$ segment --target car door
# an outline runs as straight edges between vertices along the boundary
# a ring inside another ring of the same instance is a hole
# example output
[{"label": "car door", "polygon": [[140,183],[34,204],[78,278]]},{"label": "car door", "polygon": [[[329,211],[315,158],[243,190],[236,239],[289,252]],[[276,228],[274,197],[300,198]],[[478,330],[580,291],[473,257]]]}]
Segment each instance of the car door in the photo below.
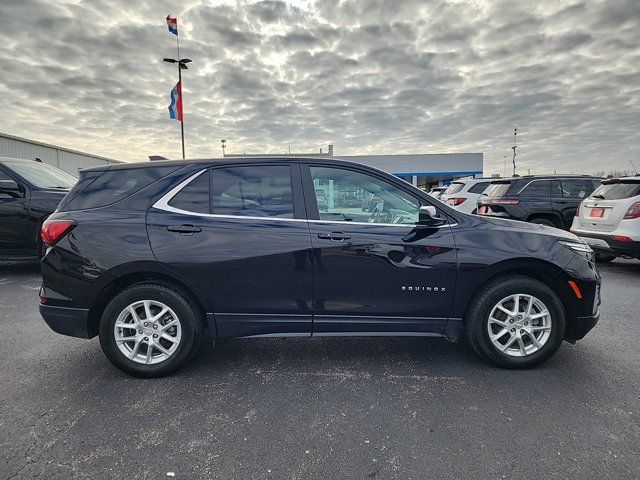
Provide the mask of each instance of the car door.
[{"label": "car door", "polygon": [[[313,250],[314,272],[314,335],[349,334],[438,334],[444,331],[451,306],[457,276],[457,260],[452,231],[449,224],[434,228],[416,230],[419,206],[431,202],[411,193],[401,180],[390,179],[356,167],[334,166],[319,163],[302,166]],[[343,206],[336,200],[345,194],[349,197],[377,199],[368,211],[364,211],[356,202],[349,206]],[[327,208],[319,211],[315,195],[318,190],[324,191],[327,198]]]},{"label": "car door", "polygon": [[[18,257],[35,254],[35,235],[32,239],[32,229],[29,219],[29,190],[23,185],[19,183],[0,167],[0,256],[6,258]],[[17,182],[20,191],[15,191],[9,188],[2,188],[6,186],[14,186]]]},{"label": "car door", "polygon": [[554,207],[562,216],[565,227],[570,227],[579,205],[581,201],[588,197],[593,190],[593,184],[590,179],[579,178],[571,179],[554,180],[552,187],[552,200]]},{"label": "car door", "polygon": [[167,194],[150,209],[147,216],[148,233],[153,251],[158,261],[193,281],[205,294],[213,310],[218,336],[235,337],[265,335],[310,335],[312,319],[312,281],[311,246],[308,225],[305,214],[299,166],[288,163],[268,165],[261,164],[221,166],[198,171]]}]

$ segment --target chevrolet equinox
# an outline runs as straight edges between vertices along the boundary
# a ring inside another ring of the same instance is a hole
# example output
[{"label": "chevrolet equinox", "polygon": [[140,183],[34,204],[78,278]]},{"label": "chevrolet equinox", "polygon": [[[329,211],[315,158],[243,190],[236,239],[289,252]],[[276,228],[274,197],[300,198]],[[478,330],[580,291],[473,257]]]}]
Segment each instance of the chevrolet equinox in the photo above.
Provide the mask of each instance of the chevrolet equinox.
[{"label": "chevrolet equinox", "polygon": [[[57,333],[84,338],[99,336],[101,347],[110,361],[124,372],[145,378],[169,374],[192,357],[205,337],[217,342],[240,337],[287,336],[426,336],[458,341],[463,335],[479,355],[501,367],[524,368],[538,365],[553,355],[564,340],[574,342],[582,338],[599,320],[599,278],[591,248],[573,234],[547,226],[467,214],[451,208],[400,179],[373,168],[337,160],[306,158],[252,158],[168,161],[98,167],[81,171],[79,181],[40,229],[46,251],[43,260],[39,310],[47,323]],[[365,212],[361,203],[373,198]]]}]

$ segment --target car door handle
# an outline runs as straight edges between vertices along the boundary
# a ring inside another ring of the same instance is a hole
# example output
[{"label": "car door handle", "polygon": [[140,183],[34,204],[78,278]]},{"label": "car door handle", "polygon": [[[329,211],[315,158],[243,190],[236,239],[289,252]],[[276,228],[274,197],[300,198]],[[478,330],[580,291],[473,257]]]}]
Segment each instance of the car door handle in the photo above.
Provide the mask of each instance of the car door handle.
[{"label": "car door handle", "polygon": [[172,226],[167,227],[168,231],[180,233],[187,234],[197,233],[202,231],[202,228],[191,224],[182,224],[184,225]]},{"label": "car door handle", "polygon": [[329,233],[320,233],[316,236],[321,239],[326,239],[338,241],[351,239],[351,235],[345,234],[341,232],[333,232]]}]

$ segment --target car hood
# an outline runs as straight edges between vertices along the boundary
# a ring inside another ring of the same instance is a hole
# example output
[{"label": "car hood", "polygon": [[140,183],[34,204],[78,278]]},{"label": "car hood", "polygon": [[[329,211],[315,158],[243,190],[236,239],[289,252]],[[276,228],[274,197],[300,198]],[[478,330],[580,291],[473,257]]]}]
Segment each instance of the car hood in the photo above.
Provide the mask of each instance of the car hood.
[{"label": "car hood", "polygon": [[584,243],[579,237],[567,231],[549,226],[537,224],[515,220],[492,217],[481,217],[486,221],[498,227],[507,228],[511,230],[516,230],[546,235],[554,237],[563,240],[580,243]]}]

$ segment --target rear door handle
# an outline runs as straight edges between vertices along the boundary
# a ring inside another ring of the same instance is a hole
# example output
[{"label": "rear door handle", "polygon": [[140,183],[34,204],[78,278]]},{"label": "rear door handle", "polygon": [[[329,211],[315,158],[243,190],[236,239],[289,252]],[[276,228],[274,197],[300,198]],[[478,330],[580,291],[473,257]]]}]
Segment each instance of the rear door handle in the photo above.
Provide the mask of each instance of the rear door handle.
[{"label": "rear door handle", "polygon": [[202,231],[202,228],[191,224],[182,224],[184,225],[172,226],[167,227],[168,231],[186,234],[190,234],[197,233]]},{"label": "rear door handle", "polygon": [[329,233],[320,233],[316,236],[321,239],[326,239],[338,241],[351,239],[351,235],[345,234],[341,232],[333,232]]}]

